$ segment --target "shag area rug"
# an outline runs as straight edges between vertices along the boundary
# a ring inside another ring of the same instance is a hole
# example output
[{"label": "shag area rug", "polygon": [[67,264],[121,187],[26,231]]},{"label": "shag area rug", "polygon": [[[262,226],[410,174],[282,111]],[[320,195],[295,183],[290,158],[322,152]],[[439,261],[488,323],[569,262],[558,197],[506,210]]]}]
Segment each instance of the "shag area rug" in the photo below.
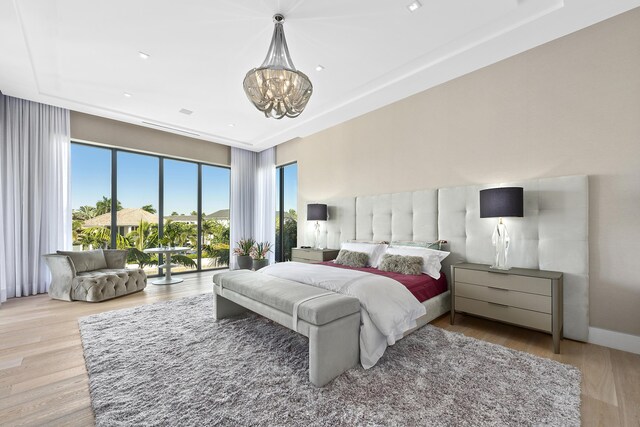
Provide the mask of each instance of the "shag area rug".
[{"label": "shag area rug", "polygon": [[308,342],[306,338],[266,319],[252,314],[217,322],[213,320],[212,294],[99,314],[79,320],[90,385],[91,399],[98,426],[136,425],[225,426],[427,426],[541,425],[567,426],[580,424],[580,372],[576,368],[426,325],[391,347],[373,369],[353,368],[323,388],[316,388],[308,382]]}]

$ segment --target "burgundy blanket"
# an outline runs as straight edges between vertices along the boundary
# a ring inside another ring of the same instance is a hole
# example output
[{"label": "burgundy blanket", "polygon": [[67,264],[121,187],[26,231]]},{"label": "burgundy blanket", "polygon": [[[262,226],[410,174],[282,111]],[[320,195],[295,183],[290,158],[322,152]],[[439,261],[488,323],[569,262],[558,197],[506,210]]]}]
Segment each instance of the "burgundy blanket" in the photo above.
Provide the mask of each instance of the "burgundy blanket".
[{"label": "burgundy blanket", "polygon": [[426,274],[422,274],[418,276],[414,275],[408,275],[392,272],[382,271],[375,268],[359,268],[349,267],[331,262],[321,262],[322,265],[361,271],[388,277],[397,281],[405,286],[416,298],[419,302],[423,302],[440,294],[444,293],[448,289],[446,276],[442,273],[439,279],[434,279]]}]

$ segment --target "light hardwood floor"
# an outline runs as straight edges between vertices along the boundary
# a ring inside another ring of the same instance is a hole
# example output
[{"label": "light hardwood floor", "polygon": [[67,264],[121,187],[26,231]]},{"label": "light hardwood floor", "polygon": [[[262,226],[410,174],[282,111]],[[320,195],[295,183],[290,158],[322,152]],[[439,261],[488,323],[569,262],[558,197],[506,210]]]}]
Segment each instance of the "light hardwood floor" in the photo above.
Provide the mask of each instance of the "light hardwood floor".
[{"label": "light hardwood floor", "polygon": [[[0,426],[26,425],[94,425],[94,419],[90,403],[87,377],[77,322],[77,318],[95,313],[153,303],[212,291],[210,272],[183,275],[184,283],[171,286],[155,286],[150,284],[143,292],[98,304],[56,301],[44,295],[9,300],[0,306]],[[559,355],[553,354],[551,337],[544,334],[458,314],[456,325],[450,326],[447,315],[437,319],[434,324],[442,328],[576,366],[583,372],[581,417],[585,426],[640,426],[640,356],[603,347],[564,340]]]}]

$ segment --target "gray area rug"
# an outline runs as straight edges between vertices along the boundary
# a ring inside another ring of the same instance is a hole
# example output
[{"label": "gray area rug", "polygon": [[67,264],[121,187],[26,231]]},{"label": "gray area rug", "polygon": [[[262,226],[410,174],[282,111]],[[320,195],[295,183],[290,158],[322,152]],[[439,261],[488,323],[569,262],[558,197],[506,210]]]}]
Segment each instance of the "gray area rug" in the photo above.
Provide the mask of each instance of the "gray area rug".
[{"label": "gray area rug", "polygon": [[392,346],[378,364],[370,370],[354,368],[319,390],[308,382],[307,338],[254,314],[216,322],[212,318],[212,294],[129,309],[107,312],[79,320],[89,378],[92,403],[98,426],[135,425],[324,426],[414,426],[551,425],[564,426],[580,424],[580,372],[576,368],[495,345],[427,325]]}]

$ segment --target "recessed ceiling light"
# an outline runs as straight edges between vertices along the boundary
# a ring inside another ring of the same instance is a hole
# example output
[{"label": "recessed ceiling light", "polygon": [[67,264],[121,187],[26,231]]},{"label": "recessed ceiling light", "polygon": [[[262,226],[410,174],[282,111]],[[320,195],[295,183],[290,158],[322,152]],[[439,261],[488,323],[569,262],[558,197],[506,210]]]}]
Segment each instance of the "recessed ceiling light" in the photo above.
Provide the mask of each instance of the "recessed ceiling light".
[{"label": "recessed ceiling light", "polygon": [[407,4],[407,8],[410,12],[414,12],[422,6],[422,4],[417,0],[414,1],[408,5]]},{"label": "recessed ceiling light", "polygon": [[150,56],[150,55],[141,51],[138,52],[140,58],[145,60],[149,58]]},{"label": "recessed ceiling light", "polygon": [[325,67],[321,65],[317,65],[315,68],[315,70],[319,72],[320,71],[324,70],[325,68]]},{"label": "recessed ceiling light", "polygon": [[190,115],[194,112],[192,110],[188,110],[188,109],[183,108],[178,111],[181,113],[186,115]]},{"label": "recessed ceiling light", "polygon": [[234,126],[235,128],[235,124],[231,123],[229,124],[228,125],[228,126],[233,128]]},{"label": "recessed ceiling light", "polygon": [[133,96],[129,93],[125,92],[124,94],[123,92],[123,96],[127,98],[131,98]]}]

